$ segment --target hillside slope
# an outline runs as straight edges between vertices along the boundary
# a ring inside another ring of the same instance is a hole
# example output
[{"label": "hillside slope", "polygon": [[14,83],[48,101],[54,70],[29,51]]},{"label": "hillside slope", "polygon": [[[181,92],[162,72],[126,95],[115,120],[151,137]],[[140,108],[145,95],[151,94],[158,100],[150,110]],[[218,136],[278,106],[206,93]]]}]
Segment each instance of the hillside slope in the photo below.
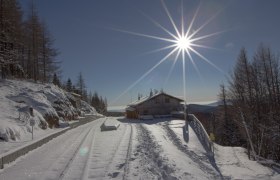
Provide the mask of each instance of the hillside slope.
[{"label": "hillside slope", "polygon": [[77,119],[81,112],[89,114],[97,114],[95,110],[85,102],[81,101],[81,106],[77,106],[75,99],[72,94],[67,92],[52,84],[47,84],[35,83],[27,81],[11,80],[0,80],[0,141],[17,141],[24,140],[26,136],[30,136],[31,128],[29,120],[30,120],[30,107],[32,107],[34,116],[32,118],[35,120],[34,131],[46,131],[55,127],[59,127],[59,122]]}]

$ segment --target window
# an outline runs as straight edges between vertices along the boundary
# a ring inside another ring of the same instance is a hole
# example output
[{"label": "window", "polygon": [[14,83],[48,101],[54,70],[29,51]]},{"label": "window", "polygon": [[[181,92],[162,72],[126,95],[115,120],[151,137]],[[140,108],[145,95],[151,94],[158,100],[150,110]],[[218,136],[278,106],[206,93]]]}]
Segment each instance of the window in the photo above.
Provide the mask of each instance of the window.
[{"label": "window", "polygon": [[165,103],[170,103],[170,99],[169,98],[165,98]]}]

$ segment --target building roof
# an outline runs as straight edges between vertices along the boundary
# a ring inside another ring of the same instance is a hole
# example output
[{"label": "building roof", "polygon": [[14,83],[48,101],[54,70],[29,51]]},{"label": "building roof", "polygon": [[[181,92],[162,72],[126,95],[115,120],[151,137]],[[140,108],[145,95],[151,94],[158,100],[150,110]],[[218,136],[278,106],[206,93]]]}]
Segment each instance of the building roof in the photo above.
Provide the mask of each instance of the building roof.
[{"label": "building roof", "polygon": [[164,95],[169,97],[172,98],[176,99],[182,102],[183,100],[174,96],[167,94],[163,92],[158,92],[160,93],[155,94],[152,96],[146,96],[144,97],[139,100],[133,102],[127,105],[130,107],[133,107],[141,104],[154,98],[160,95]]},{"label": "building roof", "polygon": [[75,97],[77,97],[81,98],[81,95],[73,92],[70,93]]},{"label": "building roof", "polygon": [[129,111],[135,111],[135,108],[134,108],[130,106],[129,106],[124,110]]}]

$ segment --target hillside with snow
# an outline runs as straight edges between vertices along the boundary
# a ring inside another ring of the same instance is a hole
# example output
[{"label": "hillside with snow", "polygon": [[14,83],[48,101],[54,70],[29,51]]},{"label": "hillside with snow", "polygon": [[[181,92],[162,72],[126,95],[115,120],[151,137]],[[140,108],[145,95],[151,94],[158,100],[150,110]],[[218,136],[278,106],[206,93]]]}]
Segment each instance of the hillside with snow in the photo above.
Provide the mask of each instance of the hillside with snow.
[{"label": "hillside with snow", "polygon": [[[81,115],[86,114],[97,114],[94,108],[93,108],[85,102],[81,101],[79,107],[75,98],[71,93],[67,92],[52,84],[44,84],[18,80],[0,80],[0,143],[4,141],[13,141],[20,142],[30,138],[31,128],[30,123],[30,119],[34,119],[35,123],[34,128],[34,133],[38,135],[47,133],[52,131],[60,125],[61,123],[76,119]],[[30,107],[33,107],[33,117],[30,116]]]}]

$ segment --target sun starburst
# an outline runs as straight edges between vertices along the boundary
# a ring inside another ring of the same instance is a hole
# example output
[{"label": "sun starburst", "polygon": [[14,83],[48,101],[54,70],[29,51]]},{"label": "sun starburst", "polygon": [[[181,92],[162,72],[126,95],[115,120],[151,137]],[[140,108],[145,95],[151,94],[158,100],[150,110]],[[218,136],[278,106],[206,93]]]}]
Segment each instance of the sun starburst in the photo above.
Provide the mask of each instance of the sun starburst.
[{"label": "sun starburst", "polygon": [[180,56],[182,60],[183,76],[183,89],[184,99],[186,103],[186,68],[185,70],[186,62],[186,56],[192,64],[199,75],[202,76],[194,60],[193,55],[195,55],[209,64],[219,71],[225,73],[207,58],[198,52],[197,48],[215,49],[213,47],[209,47],[205,45],[198,44],[200,40],[212,37],[224,32],[225,31],[216,32],[208,34],[202,36],[198,36],[198,33],[216,17],[218,13],[209,18],[207,21],[195,30],[193,28],[194,23],[199,11],[200,5],[198,7],[195,12],[193,17],[188,25],[185,33],[185,28],[187,24],[184,20],[183,5],[183,0],[181,6],[181,26],[179,29],[172,17],[164,1],[165,0],[161,0],[162,6],[175,32],[175,34],[163,26],[152,18],[144,14],[144,16],[148,19],[155,25],[168,34],[169,37],[162,37],[134,32],[118,29],[113,29],[121,32],[143,37],[148,38],[159,40],[170,43],[169,45],[152,51],[150,52],[157,52],[169,49],[172,50],[166,55],[156,64],[152,67],[133,83],[112,102],[114,103],[121,97],[129,91],[161,64],[171,56],[171,55],[176,54],[174,62],[168,74],[167,80],[170,76],[174,68],[175,63],[176,63]]},{"label": "sun starburst", "polygon": [[181,37],[177,40],[176,45],[180,50],[187,51],[189,48],[190,50],[191,44],[191,42],[189,38],[184,36],[182,37]]}]

